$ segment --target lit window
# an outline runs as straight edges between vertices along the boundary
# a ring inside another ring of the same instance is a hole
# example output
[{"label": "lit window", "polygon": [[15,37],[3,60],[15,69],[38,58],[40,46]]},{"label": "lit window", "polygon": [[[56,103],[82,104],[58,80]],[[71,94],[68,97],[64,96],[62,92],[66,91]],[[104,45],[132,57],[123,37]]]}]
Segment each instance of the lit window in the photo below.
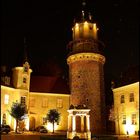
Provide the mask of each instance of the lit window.
[{"label": "lit window", "polygon": [[136,119],[136,114],[132,114],[132,123],[133,125],[137,124]]},{"label": "lit window", "polygon": [[129,100],[130,102],[134,102],[134,93],[130,93]]},{"label": "lit window", "polygon": [[35,105],[35,98],[34,97],[30,97],[30,107],[34,107]]},{"label": "lit window", "polygon": [[57,108],[62,108],[63,106],[63,100],[61,99],[57,99]]},{"label": "lit window", "polygon": [[42,107],[48,107],[48,99],[43,99],[42,102]]},{"label": "lit window", "polygon": [[126,115],[123,115],[122,118],[122,124],[126,124]]},{"label": "lit window", "polygon": [[121,95],[121,103],[124,103],[125,101],[124,95]]},{"label": "lit window", "polygon": [[27,97],[23,96],[21,98],[21,105],[25,106],[26,104],[26,98]]},{"label": "lit window", "polygon": [[9,95],[5,94],[7,95],[5,95],[4,104],[8,104],[9,102]]}]

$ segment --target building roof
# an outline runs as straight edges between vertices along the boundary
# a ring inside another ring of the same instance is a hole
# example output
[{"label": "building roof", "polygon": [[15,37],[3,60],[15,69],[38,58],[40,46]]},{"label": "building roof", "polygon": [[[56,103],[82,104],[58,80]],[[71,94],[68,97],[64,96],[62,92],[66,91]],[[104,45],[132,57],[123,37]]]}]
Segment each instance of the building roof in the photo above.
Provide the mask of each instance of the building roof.
[{"label": "building roof", "polygon": [[57,93],[66,94],[70,94],[69,87],[66,80],[59,76],[31,76],[30,89],[31,92],[36,92],[51,93]]}]

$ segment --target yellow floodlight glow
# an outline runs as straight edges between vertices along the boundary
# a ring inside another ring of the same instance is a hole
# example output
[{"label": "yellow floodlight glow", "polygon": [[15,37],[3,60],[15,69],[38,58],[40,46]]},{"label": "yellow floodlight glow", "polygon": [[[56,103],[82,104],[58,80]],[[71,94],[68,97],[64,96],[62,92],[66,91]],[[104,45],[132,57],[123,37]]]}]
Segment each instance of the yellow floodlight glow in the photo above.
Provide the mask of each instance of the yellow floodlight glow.
[{"label": "yellow floodlight glow", "polygon": [[80,25],[77,23],[74,25],[77,27]]},{"label": "yellow floodlight glow", "polygon": [[8,115],[7,113],[7,124],[9,124],[10,125],[12,121],[12,119],[11,115]]},{"label": "yellow floodlight glow", "polygon": [[14,132],[16,128],[16,120],[14,118]]},{"label": "yellow floodlight glow", "polygon": [[84,24],[88,24],[87,20],[86,22],[85,20]]},{"label": "yellow floodlight glow", "polygon": [[126,124],[124,127],[124,128],[127,135],[127,131],[129,135],[134,135],[135,133],[135,126],[131,124]]},{"label": "yellow floodlight glow", "polygon": [[[46,126],[47,130],[51,132],[53,131],[53,124],[49,122],[48,122]],[[57,123],[54,123],[54,130],[57,130],[58,128],[58,127]]]},{"label": "yellow floodlight glow", "polygon": [[28,131],[29,129],[29,118],[28,116],[25,120],[25,127]]}]

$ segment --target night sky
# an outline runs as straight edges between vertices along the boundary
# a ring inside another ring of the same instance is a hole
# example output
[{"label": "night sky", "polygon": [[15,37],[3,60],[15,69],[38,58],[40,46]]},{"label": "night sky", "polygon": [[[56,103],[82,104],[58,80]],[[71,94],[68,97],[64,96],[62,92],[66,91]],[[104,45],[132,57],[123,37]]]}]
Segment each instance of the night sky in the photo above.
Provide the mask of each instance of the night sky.
[{"label": "night sky", "polygon": [[[45,65],[48,63],[48,59],[54,59],[63,68],[65,68],[66,64],[67,49],[66,48],[67,44],[72,40],[72,34],[71,29],[73,25],[73,21],[81,10],[82,0],[67,0],[63,1],[57,0],[46,0],[42,1],[40,0],[36,1],[32,0],[23,1],[19,0],[3,0],[1,5],[2,15],[1,20],[2,24],[1,29],[1,65],[6,65],[15,66],[20,59],[24,49],[24,37],[26,37],[28,49],[28,54],[31,66],[35,70],[36,67],[40,65]],[[87,0],[87,7],[93,16],[93,18],[99,28],[99,39],[104,42],[105,46],[106,46],[105,51],[106,62],[105,65],[105,74],[110,75],[119,75],[121,71],[132,65],[139,65],[139,39],[138,4],[138,0],[132,0],[134,1],[126,0]]]}]

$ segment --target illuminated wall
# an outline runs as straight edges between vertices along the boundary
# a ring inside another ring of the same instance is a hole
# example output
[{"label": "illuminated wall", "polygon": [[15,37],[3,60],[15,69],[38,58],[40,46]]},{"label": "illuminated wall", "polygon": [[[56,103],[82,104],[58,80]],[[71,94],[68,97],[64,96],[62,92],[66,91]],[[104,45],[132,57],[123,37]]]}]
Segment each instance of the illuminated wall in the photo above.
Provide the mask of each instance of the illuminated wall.
[{"label": "illuminated wall", "polygon": [[[30,96],[28,96],[28,92],[27,90],[11,88],[5,86],[1,86],[1,121],[2,123],[3,114],[6,114],[6,124],[10,125],[12,129],[15,129],[15,122],[14,118],[11,117],[7,110],[11,110],[10,109],[12,105],[12,102],[16,102],[16,101],[20,102],[21,98],[21,96],[25,96],[26,98],[26,104],[28,104],[28,100],[30,104],[28,110],[29,108],[29,118],[25,120],[27,128],[28,129],[34,127],[36,127],[43,124],[43,118],[47,116],[46,115],[50,109],[57,109],[61,115],[61,119],[59,124],[56,124],[56,129],[59,130],[67,130],[67,122],[66,124],[68,117],[67,119],[68,114],[67,110],[69,109],[69,97],[70,95],[61,94],[57,94],[51,93],[52,94],[46,93],[38,93],[32,92],[31,91]],[[52,125],[47,124],[49,125],[45,127],[49,128],[47,129],[51,129]],[[31,121],[31,118],[34,118],[34,122]],[[29,99],[27,98],[29,97]],[[33,123],[35,124],[32,124]]]},{"label": "illuminated wall", "polygon": [[[14,127],[15,123],[14,120],[10,115],[8,112],[9,109],[10,111],[12,104],[12,103],[18,101],[19,103],[21,99],[21,95],[22,96],[26,97],[26,102],[28,99],[28,92],[25,90],[16,89],[4,86],[1,86],[1,119],[3,118],[3,114],[6,114],[6,124],[10,125],[13,130],[15,126]],[[1,122],[2,124],[2,119]]]},{"label": "illuminated wall", "polygon": [[[47,93],[39,93],[31,92],[30,95],[30,116],[35,118],[35,127],[36,127],[43,124],[43,118],[47,116],[46,115],[50,109],[57,109],[60,114],[60,121],[59,125],[56,125],[57,130],[67,130],[67,124],[68,114],[67,110],[69,109],[69,101],[70,95],[63,94]],[[45,124],[48,129],[51,129],[49,128],[53,125],[47,126],[50,123],[47,123]]]},{"label": "illuminated wall", "polygon": [[114,112],[115,116],[116,134],[127,134],[127,132],[131,135],[137,134],[139,129],[139,82],[137,82],[132,84],[131,84],[117,88],[115,88],[113,89],[114,101]]}]

